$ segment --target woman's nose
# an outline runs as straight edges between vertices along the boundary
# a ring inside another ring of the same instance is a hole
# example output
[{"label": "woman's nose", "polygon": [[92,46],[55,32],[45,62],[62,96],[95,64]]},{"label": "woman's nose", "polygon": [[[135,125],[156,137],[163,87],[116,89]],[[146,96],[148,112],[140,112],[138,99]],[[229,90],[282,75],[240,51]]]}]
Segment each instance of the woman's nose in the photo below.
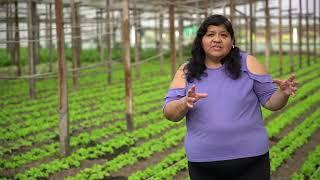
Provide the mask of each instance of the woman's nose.
[{"label": "woman's nose", "polygon": [[217,36],[214,36],[212,40],[214,41],[212,42],[221,42],[221,40],[220,36],[216,35]]}]

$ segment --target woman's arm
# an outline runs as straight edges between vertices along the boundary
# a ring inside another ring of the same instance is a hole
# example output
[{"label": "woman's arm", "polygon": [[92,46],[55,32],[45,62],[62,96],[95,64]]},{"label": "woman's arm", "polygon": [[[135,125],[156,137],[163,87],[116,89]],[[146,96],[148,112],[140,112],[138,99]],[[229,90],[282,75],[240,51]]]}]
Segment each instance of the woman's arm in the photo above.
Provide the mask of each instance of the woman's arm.
[{"label": "woman's arm", "polygon": [[182,98],[181,99],[172,101],[166,104],[165,108],[164,109],[164,115],[168,120],[176,122],[180,121],[185,116],[189,109],[186,102],[186,96]]},{"label": "woman's arm", "polygon": [[[274,80],[273,82],[277,84],[279,87],[272,95],[269,99],[263,106],[267,109],[274,111],[279,110],[284,107],[287,103],[289,98],[291,94],[292,95],[294,96],[297,89],[298,84],[295,80],[295,78],[292,74],[287,80]],[[248,68],[251,73],[260,75],[264,75],[268,74],[266,69],[256,58],[252,56],[248,56],[247,62]]]},{"label": "woman's arm", "polygon": [[290,95],[294,96],[296,92],[298,83],[295,81],[295,77],[296,76],[292,75],[286,80],[274,80],[273,82],[277,84],[279,87],[279,89],[272,95],[270,99],[266,102],[265,107],[268,107],[269,110],[274,110],[272,111],[278,110],[284,107],[287,103],[290,96]]},{"label": "woman's arm", "polygon": [[282,108],[286,105],[288,101],[289,95],[284,94],[282,90],[278,89],[277,90],[265,104],[264,107],[269,110],[274,111],[280,110]]},{"label": "woman's arm", "polygon": [[[193,86],[188,91],[185,96],[177,100],[173,100],[173,101],[167,103],[164,108],[164,116],[169,120],[174,121],[176,122],[181,120],[185,116],[189,109],[193,108],[194,103],[200,99],[203,98],[207,97],[207,94],[199,93],[195,92],[196,88],[197,87]],[[170,86],[170,89],[179,88],[183,88],[186,86],[185,83],[185,75],[183,69],[185,64],[180,67],[176,73],[174,78]]]}]

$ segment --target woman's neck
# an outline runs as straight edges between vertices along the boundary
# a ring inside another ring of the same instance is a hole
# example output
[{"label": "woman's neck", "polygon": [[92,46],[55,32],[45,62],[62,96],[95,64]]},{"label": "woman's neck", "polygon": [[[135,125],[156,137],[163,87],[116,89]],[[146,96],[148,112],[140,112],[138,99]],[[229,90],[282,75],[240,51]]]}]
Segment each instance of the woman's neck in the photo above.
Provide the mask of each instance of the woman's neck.
[{"label": "woman's neck", "polygon": [[207,58],[206,57],[205,62],[206,67],[211,68],[217,68],[222,66],[221,61],[221,59],[211,59]]}]

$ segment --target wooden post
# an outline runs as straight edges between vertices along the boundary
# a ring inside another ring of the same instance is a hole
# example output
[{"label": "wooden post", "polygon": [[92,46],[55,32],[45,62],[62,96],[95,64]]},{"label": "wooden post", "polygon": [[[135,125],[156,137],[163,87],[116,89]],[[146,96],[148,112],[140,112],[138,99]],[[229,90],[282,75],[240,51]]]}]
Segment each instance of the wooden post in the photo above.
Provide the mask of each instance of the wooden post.
[{"label": "wooden post", "polygon": [[44,22],[45,26],[45,40],[46,38],[45,43],[45,48],[49,48],[49,39],[48,41],[49,33],[49,26],[48,28],[49,24],[49,8],[47,4],[45,6],[45,24]]},{"label": "wooden post", "polygon": [[246,15],[245,18],[245,49],[248,53],[248,48],[249,50],[248,45],[248,29],[249,23],[247,13],[247,5],[244,6]]},{"label": "wooden post", "polygon": [[155,25],[154,29],[155,43],[155,49],[158,49],[159,47],[158,31],[157,23],[158,19],[158,15],[156,11],[155,13]]},{"label": "wooden post", "polygon": [[307,63],[309,67],[310,65],[310,54],[309,39],[309,17],[308,19],[309,14],[308,7],[309,9],[308,0],[306,0],[306,13],[305,17],[306,21],[306,32],[307,48]]},{"label": "wooden post", "polygon": [[171,69],[171,78],[173,79],[175,74],[176,68],[176,58],[175,41],[175,36],[174,17],[174,0],[170,0],[169,3],[169,31],[170,47],[170,51]]},{"label": "wooden post", "polygon": [[163,31],[163,6],[161,3],[160,7],[160,11],[159,24],[159,45],[160,61],[160,73],[163,74],[164,74],[164,63],[163,48],[163,35],[162,37]]},{"label": "wooden post", "polygon": [[106,0],[106,46],[108,57],[108,64],[107,68],[108,80],[107,79],[109,85],[110,84],[112,83],[112,59],[111,42],[112,22],[110,18],[110,0]]},{"label": "wooden post", "polygon": [[134,127],[133,125],[132,108],[133,105],[132,98],[131,75],[130,66],[130,38],[129,13],[129,0],[124,0],[123,3],[122,27],[122,33],[124,57],[125,78],[125,89],[126,99],[125,97],[126,105],[126,113],[127,127],[128,131],[132,131]]},{"label": "wooden post", "polygon": [[10,53],[10,42],[8,41],[12,41],[10,39],[10,33],[12,33],[11,27],[12,28],[10,25],[10,16],[11,18],[10,9],[10,4],[8,3],[6,3],[6,41],[7,41],[6,45],[6,49],[7,53]]},{"label": "wooden post", "polygon": [[32,2],[33,10],[32,12],[33,20],[34,34],[35,39],[34,44],[35,44],[34,46],[35,50],[34,48],[35,54],[34,52],[35,59],[35,63],[36,65],[40,63],[39,55],[40,47],[40,18],[37,12],[37,6],[36,2]]},{"label": "wooden post", "polygon": [[59,128],[60,148],[60,152],[63,156],[67,156],[68,155],[70,150],[69,143],[69,130],[68,109],[68,105],[67,82],[67,69],[64,50],[64,38],[63,23],[62,4],[61,0],[55,0],[55,4],[56,24],[57,44],[58,56],[58,70],[59,86],[58,90],[59,96]]},{"label": "wooden post", "polygon": [[13,7],[11,3],[10,5],[8,2],[7,7],[7,40],[8,41],[10,42],[7,42],[7,52],[9,53],[11,60],[12,65],[14,65],[16,64],[15,59],[15,43],[11,41],[14,41],[14,26],[15,28],[13,21],[14,14],[12,8]]},{"label": "wooden post", "polygon": [[50,2],[49,6],[49,10],[48,8],[49,14],[49,31],[48,29],[49,35],[48,33],[49,37],[48,42],[49,48],[48,46],[49,50],[49,72],[52,72],[53,66],[52,64],[53,60],[53,54],[52,39],[52,5]]},{"label": "wooden post", "polygon": [[292,27],[292,0],[289,0],[289,27],[290,43],[290,72],[293,73],[294,71],[294,61],[293,46],[293,42]]},{"label": "wooden post", "polygon": [[[71,0],[71,21],[72,29],[71,27],[72,37],[72,68],[75,69],[79,68],[77,62],[79,62],[80,56],[80,34],[78,34],[78,30],[76,29],[80,28],[80,24],[78,24],[79,15],[78,12],[78,5],[75,4],[74,0]],[[74,90],[78,90],[79,88],[79,83],[78,70],[73,70],[73,74],[72,72],[73,78],[73,86]]]},{"label": "wooden post", "polygon": [[99,12],[100,16],[99,20],[101,21],[99,21],[100,27],[100,49],[101,47],[100,52],[100,59],[102,64],[105,64],[106,63],[105,58],[105,40],[104,25],[105,22],[103,21],[104,17],[104,13],[102,7]]},{"label": "wooden post", "polygon": [[[36,74],[35,55],[35,46],[34,39],[35,41],[34,30],[33,22],[34,17],[32,11],[34,10],[34,6],[31,4],[35,3],[31,0],[28,0],[28,9],[27,7],[28,15],[28,49],[29,67],[29,75],[33,75]],[[35,84],[36,83],[34,78],[33,77],[29,79],[29,94],[31,99],[35,99],[36,95]]]},{"label": "wooden post", "polygon": [[242,25],[243,24],[242,21],[242,17],[238,17],[234,19],[236,19],[236,21],[234,20],[235,23],[233,24],[233,28],[237,27],[235,35],[236,41],[237,44],[235,44],[239,46],[242,45],[242,40],[243,38],[241,37]]},{"label": "wooden post", "polygon": [[179,22],[179,64],[182,64],[184,62],[183,51],[183,40],[184,42],[183,33],[183,18],[181,14],[180,13]]},{"label": "wooden post", "polygon": [[104,40],[102,33],[103,35],[103,23],[102,18],[103,20],[103,14],[102,9],[101,9],[97,11],[97,27],[98,39],[98,43],[100,58],[100,63],[104,64],[105,63],[104,58],[104,47],[103,38]]},{"label": "wooden post", "polygon": [[[112,26],[112,42],[113,46],[111,47],[115,47],[117,45],[116,38],[116,33],[118,28],[116,27],[118,26]],[[111,14],[111,18],[112,20],[110,21],[114,22],[118,22],[118,18],[117,20],[114,13]]]},{"label": "wooden post", "polygon": [[204,8],[205,12],[204,13],[206,19],[208,16],[208,12],[209,6],[208,8],[209,4],[208,6],[208,0],[204,0]]},{"label": "wooden post", "polygon": [[19,40],[20,42],[19,24],[18,9],[18,2],[16,1],[14,2],[15,6],[15,53],[14,58],[15,56],[15,61],[17,68],[17,76],[21,76],[21,71],[20,54],[20,45]]},{"label": "wooden post", "polygon": [[253,6],[252,8],[253,4],[253,0],[250,0],[249,4],[250,12],[250,54],[253,55],[253,38],[254,34],[253,30],[254,32],[253,12]]},{"label": "wooden post", "polygon": [[299,50],[298,54],[299,58],[298,56],[299,60],[299,68],[302,68],[302,0],[299,0],[299,25],[298,38]]},{"label": "wooden post", "polygon": [[234,21],[235,15],[235,5],[234,0],[230,0],[230,17],[229,18],[232,24],[234,25],[235,23],[235,19]]},{"label": "wooden post", "polygon": [[141,59],[141,50],[140,46],[141,42],[141,35],[140,16],[138,11],[137,13],[136,1],[134,0],[134,7],[133,11],[134,15],[134,24],[133,22],[135,29],[135,59],[134,57],[135,63],[135,75],[137,79],[140,79],[140,65],[139,63]]},{"label": "wooden post", "polygon": [[254,34],[253,39],[253,51],[255,54],[258,50],[257,45],[258,47],[257,38],[257,27],[256,23],[257,19],[256,17],[258,5],[256,4],[258,4],[257,1],[254,1],[253,6],[253,17],[254,15],[253,20],[253,36]]},{"label": "wooden post", "polygon": [[[199,5],[199,1],[196,1],[196,19],[197,17],[196,22],[198,27],[199,26],[201,22],[200,23],[201,19],[200,21],[200,15],[199,11],[200,7]],[[174,13],[174,3],[173,5],[174,1],[175,0],[170,1],[172,0],[168,1],[170,3],[169,6],[169,17],[170,15],[170,5],[172,5],[173,11]]]},{"label": "wooden post", "polygon": [[278,19],[279,17],[278,21],[279,20],[278,24],[279,24],[278,28],[279,34],[279,43],[278,41],[279,45],[279,71],[280,77],[283,73],[283,59],[282,42],[282,0],[278,0],[279,4],[279,14]]},{"label": "wooden post", "polygon": [[[317,32],[316,25],[317,24],[316,21],[316,0],[314,0],[313,3],[313,8],[314,6],[313,10],[314,14],[313,19],[313,44],[314,42],[313,49],[313,60],[315,64],[316,62],[317,57],[316,54],[316,36]],[[320,9],[319,10],[320,12]]]},{"label": "wooden post", "polygon": [[265,34],[265,65],[267,69],[269,69],[270,59],[270,48],[271,50],[270,46],[271,42],[270,35],[270,22],[269,5],[269,0],[265,0],[265,21],[266,25]]}]

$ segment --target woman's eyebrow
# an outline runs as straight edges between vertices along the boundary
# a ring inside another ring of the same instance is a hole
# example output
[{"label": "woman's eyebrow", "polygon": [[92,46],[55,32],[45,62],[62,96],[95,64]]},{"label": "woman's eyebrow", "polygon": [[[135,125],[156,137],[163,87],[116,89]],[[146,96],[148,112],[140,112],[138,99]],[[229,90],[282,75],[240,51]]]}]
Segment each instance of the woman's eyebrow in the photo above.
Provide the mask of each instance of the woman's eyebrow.
[{"label": "woman's eyebrow", "polygon": [[[220,33],[228,33],[228,31],[222,30],[223,31],[218,31],[219,34]],[[207,33],[212,32],[216,32],[214,33],[218,32],[215,30],[208,30]]]}]

